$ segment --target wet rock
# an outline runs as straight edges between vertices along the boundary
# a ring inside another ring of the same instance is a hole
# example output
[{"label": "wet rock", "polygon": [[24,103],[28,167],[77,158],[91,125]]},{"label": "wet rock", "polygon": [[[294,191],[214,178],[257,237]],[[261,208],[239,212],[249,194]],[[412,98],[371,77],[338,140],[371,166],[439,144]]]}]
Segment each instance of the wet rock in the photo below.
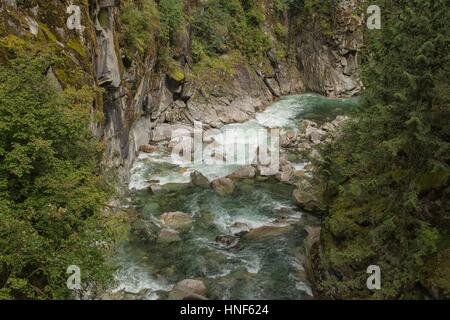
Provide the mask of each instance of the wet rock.
[{"label": "wet rock", "polygon": [[322,199],[322,193],[321,186],[317,184],[312,183],[309,178],[302,178],[298,184],[297,183],[297,188],[293,192],[293,197],[296,203],[302,208],[307,211],[312,212],[322,212],[324,208],[323,207],[324,205]]},{"label": "wet rock", "polygon": [[206,177],[201,173],[197,171],[195,171],[190,174],[191,182],[193,185],[198,186],[205,187],[209,187],[210,183],[208,178]]},{"label": "wet rock", "polygon": [[161,215],[160,219],[163,224],[168,227],[176,229],[183,229],[191,226],[192,222],[192,218],[191,215],[183,212],[168,212]]},{"label": "wet rock", "polygon": [[235,187],[234,181],[229,178],[219,178],[214,180],[213,180],[211,184],[215,192],[222,196],[233,194]]},{"label": "wet rock", "polygon": [[164,228],[166,229],[161,229],[158,235],[158,237],[157,242],[161,244],[162,243],[166,244],[170,243],[177,242],[181,241],[181,239],[178,231],[171,229]]},{"label": "wet rock", "polygon": [[254,178],[257,174],[257,170],[252,166],[245,166],[243,167],[229,175],[228,178],[233,179],[247,179]]},{"label": "wet rock", "polygon": [[177,283],[172,290],[169,295],[169,299],[174,300],[182,300],[187,299],[190,297],[195,297],[205,299],[204,297],[206,293],[206,287],[203,281],[199,280],[190,279],[186,279]]},{"label": "wet rock", "polygon": [[131,232],[132,238],[139,242],[146,243],[155,243],[157,239],[159,230],[158,226],[152,222],[147,220],[139,219],[132,224],[131,228]]},{"label": "wet rock", "polygon": [[238,236],[242,236],[250,231],[250,227],[245,223],[241,222],[236,222],[230,227],[230,231],[233,235]]},{"label": "wet rock", "polygon": [[149,153],[153,153],[153,152],[157,151],[158,147],[157,146],[148,144],[143,144],[145,145],[141,145],[139,149],[140,152]]},{"label": "wet rock", "polygon": [[239,240],[239,237],[230,235],[220,235],[216,237],[215,241],[221,245],[225,247],[230,248],[234,247],[238,244]]},{"label": "wet rock", "polygon": [[250,232],[245,235],[244,238],[257,238],[274,237],[282,235],[292,230],[293,226],[291,225],[288,225],[284,226],[264,226],[250,230]]},{"label": "wet rock", "polygon": [[150,183],[150,184],[147,188],[148,192],[152,194],[156,194],[163,191],[163,187],[158,183]]}]

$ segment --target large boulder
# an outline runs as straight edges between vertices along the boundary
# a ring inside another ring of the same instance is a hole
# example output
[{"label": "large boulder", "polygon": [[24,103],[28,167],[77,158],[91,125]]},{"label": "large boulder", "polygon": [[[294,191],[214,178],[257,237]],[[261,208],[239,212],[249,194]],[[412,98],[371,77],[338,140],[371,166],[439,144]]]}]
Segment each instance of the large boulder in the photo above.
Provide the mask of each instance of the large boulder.
[{"label": "large boulder", "polygon": [[246,179],[255,178],[255,177],[257,174],[257,170],[252,166],[244,166],[239,169],[228,176],[228,178],[233,179]]},{"label": "large boulder", "polygon": [[213,180],[211,184],[215,192],[222,196],[229,195],[233,193],[235,188],[235,185],[232,179],[228,178],[219,178],[214,180]]},{"label": "large boulder", "polygon": [[205,187],[210,185],[210,183],[209,179],[202,174],[202,173],[195,171],[190,174],[191,182],[192,184],[196,186],[200,186]]},{"label": "large boulder", "polygon": [[203,281],[199,280],[190,279],[186,279],[177,283],[172,290],[169,295],[169,299],[173,300],[196,299],[205,299],[204,297],[206,293],[206,287]]},{"label": "large boulder", "polygon": [[183,212],[168,212],[161,215],[160,219],[164,226],[175,229],[183,229],[191,226],[192,222],[192,218],[191,215]]}]

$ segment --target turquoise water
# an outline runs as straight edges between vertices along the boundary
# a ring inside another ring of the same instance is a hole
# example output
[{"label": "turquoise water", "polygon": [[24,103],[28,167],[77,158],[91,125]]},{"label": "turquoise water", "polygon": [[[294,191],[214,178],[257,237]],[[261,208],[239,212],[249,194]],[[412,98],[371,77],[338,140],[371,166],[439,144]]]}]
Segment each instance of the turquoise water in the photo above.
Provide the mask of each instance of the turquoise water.
[{"label": "turquoise water", "polygon": [[[312,299],[313,295],[302,265],[305,259],[304,241],[306,234],[304,227],[319,223],[315,217],[300,211],[293,202],[292,195],[293,187],[279,182],[272,177],[238,181],[234,195],[221,197],[209,188],[194,187],[189,184],[189,174],[194,170],[200,171],[210,179],[232,173],[238,166],[217,165],[213,166],[173,163],[168,153],[161,152],[149,155],[141,155],[134,168],[130,186],[130,194],[126,205],[133,207],[149,221],[158,221],[159,216],[166,212],[181,211],[191,214],[193,218],[192,226],[180,234],[181,241],[169,244],[150,243],[131,238],[123,246],[117,257],[121,268],[117,274],[118,289],[136,293],[144,289],[149,289],[148,299],[165,299],[175,283],[187,278],[202,279],[208,288],[207,297],[211,299]],[[301,95],[283,98],[246,123],[228,125],[220,130],[237,132],[251,128],[295,128],[301,119],[309,118],[319,122],[333,120],[335,116],[347,112],[357,105],[357,99],[333,100],[314,95]],[[227,247],[215,242],[217,236],[235,234],[237,225],[254,230],[239,238],[236,246]],[[146,190],[148,180],[160,180],[165,189],[153,196]]]}]

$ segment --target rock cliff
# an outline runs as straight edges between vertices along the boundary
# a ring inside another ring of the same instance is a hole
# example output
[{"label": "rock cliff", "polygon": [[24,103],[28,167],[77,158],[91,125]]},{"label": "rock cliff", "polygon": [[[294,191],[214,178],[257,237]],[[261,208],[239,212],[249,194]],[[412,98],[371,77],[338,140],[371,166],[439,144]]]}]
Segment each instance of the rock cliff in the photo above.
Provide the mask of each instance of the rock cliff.
[{"label": "rock cliff", "polygon": [[[255,62],[238,51],[228,52],[219,57],[220,64],[209,63],[205,66],[195,61],[195,42],[192,37],[193,27],[189,19],[181,26],[169,55],[165,55],[159,33],[149,37],[145,49],[129,55],[122,35],[127,32],[123,17],[126,4],[132,3],[140,10],[143,1],[93,0],[32,0],[28,1],[2,0],[0,4],[0,34],[3,39],[13,36],[25,39],[37,46],[52,47],[67,63],[49,70],[49,75],[59,87],[90,85],[103,90],[94,104],[91,128],[94,134],[105,142],[105,166],[117,169],[122,183],[127,181],[129,169],[138,154],[140,146],[158,138],[152,133],[174,124],[192,124],[194,120],[202,121],[206,126],[218,128],[227,123],[246,121],[278,97],[308,90],[335,97],[354,95],[363,87],[358,77],[358,55],[362,42],[362,37],[359,32],[361,21],[355,13],[360,1],[339,1],[330,14],[333,24],[329,34],[320,30],[320,16],[306,16],[301,12],[293,13],[287,8],[276,9],[273,0],[257,1],[258,8],[263,12],[263,30],[271,45],[267,51],[260,53],[262,58]],[[182,4],[185,16],[205,11],[211,1],[184,0]],[[148,0],[155,8],[159,2]],[[284,36],[280,36],[285,29],[290,31]],[[156,15],[148,19],[163,19]]]}]

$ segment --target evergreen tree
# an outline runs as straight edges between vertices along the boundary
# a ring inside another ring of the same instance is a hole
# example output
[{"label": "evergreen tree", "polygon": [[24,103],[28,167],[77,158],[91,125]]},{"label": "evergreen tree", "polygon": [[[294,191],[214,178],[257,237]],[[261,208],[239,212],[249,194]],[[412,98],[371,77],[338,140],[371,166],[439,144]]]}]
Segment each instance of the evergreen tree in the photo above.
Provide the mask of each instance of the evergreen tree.
[{"label": "evergreen tree", "polygon": [[[323,160],[319,170],[327,185],[326,197],[329,210],[324,223],[322,238],[323,250],[320,257],[323,280],[321,291],[330,297],[351,298],[357,297],[388,298],[402,298],[423,297],[425,286],[436,297],[450,297],[450,274],[446,272],[434,272],[430,270],[449,270],[449,252],[450,208],[449,204],[450,124],[450,0],[383,1],[383,25],[381,31],[367,31],[364,78],[367,89],[363,95],[363,105],[336,144],[328,146],[322,151]],[[382,290],[370,292],[366,287],[366,270],[369,265],[379,265],[382,273]]]}]

